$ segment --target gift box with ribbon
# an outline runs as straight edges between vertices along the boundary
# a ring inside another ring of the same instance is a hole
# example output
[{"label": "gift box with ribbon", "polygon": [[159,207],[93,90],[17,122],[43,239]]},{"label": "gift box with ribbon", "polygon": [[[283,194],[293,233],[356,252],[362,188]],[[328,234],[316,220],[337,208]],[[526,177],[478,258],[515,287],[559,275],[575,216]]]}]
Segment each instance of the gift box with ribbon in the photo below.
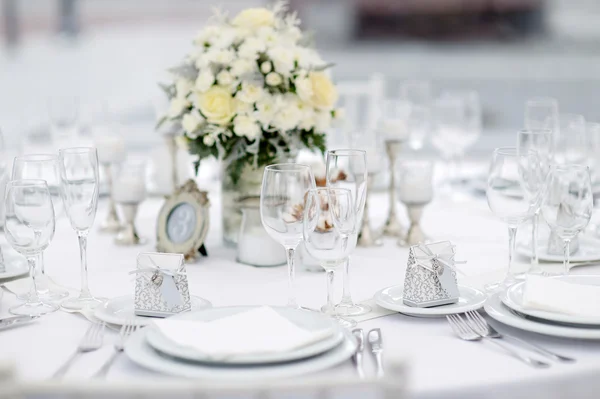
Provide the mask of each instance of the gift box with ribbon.
[{"label": "gift box with ribbon", "polygon": [[191,310],[191,305],[187,277],[185,271],[184,255],[178,254],[155,253],[140,253],[137,259],[137,268],[129,274],[136,274],[134,306],[136,315],[156,317],[166,317],[178,313]]},{"label": "gift box with ribbon", "polygon": [[434,243],[414,245],[410,247],[409,255],[403,290],[403,304],[414,307],[430,307],[456,303],[459,298],[455,267],[455,263],[463,263],[454,260],[455,252],[455,247],[450,241],[443,241]]}]

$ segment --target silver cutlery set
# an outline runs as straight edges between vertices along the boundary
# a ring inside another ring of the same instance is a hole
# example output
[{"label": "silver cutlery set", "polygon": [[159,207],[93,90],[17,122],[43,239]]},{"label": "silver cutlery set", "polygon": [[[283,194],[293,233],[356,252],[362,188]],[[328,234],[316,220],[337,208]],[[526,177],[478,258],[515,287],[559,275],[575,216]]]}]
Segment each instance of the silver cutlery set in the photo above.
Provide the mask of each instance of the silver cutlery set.
[{"label": "silver cutlery set", "polygon": [[[104,332],[105,328],[105,323],[92,323],[77,346],[76,350],[61,366],[52,376],[52,378],[59,379],[63,377],[78,357],[82,354],[94,351],[100,349],[103,345]],[[119,336],[114,345],[115,351],[111,356],[93,376],[95,378],[104,378],[115,360],[124,349],[124,343],[130,335],[136,331],[138,327],[133,324],[124,324],[119,332]]]},{"label": "silver cutlery set", "polygon": [[[376,362],[376,375],[378,379],[384,377],[383,354],[383,341],[381,332],[379,328],[376,328],[369,331],[366,337],[366,341],[368,342],[371,352]],[[353,362],[358,375],[361,379],[365,378],[363,353],[365,348],[365,335],[363,329],[358,328],[352,331],[357,341],[357,349],[352,359]]]},{"label": "silver cutlery set", "polygon": [[526,355],[518,351],[519,346],[509,344],[508,340],[527,348],[527,349],[552,360],[563,363],[572,363],[576,361],[575,359],[557,354],[530,342],[505,334],[501,334],[497,331],[476,311],[470,311],[463,314],[448,315],[446,318],[455,334],[461,339],[467,341],[485,341],[490,342],[499,347],[511,356],[535,368],[549,368],[551,364]]}]

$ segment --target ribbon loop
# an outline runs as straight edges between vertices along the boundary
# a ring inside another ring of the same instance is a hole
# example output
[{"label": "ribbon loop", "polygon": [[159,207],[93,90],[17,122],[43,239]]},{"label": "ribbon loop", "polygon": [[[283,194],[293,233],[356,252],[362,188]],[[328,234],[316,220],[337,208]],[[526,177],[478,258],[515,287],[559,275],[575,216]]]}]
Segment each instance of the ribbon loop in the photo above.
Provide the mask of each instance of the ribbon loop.
[{"label": "ribbon loop", "polygon": [[[453,250],[449,253],[445,252],[439,253],[434,253],[425,243],[421,243],[415,246],[427,255],[423,256],[414,256],[414,246],[413,249],[413,256],[416,264],[431,272],[438,272],[433,265],[435,261],[443,266],[450,268],[453,271],[455,271],[455,264],[463,264],[467,261],[457,261],[453,259],[455,254]],[[453,248],[452,244],[448,242],[452,250]]]}]

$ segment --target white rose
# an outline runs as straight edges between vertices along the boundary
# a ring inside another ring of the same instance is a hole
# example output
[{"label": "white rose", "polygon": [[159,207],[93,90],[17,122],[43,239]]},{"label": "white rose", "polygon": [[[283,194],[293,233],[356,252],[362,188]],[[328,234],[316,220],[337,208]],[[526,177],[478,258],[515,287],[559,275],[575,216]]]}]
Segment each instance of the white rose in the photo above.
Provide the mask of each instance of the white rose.
[{"label": "white rose", "polygon": [[193,87],[193,82],[190,80],[182,78],[178,78],[176,82],[176,93],[177,97],[184,98],[190,93]]},{"label": "white rose", "polygon": [[270,59],[272,60],[275,71],[276,71],[285,76],[288,76],[295,66],[295,61],[294,52],[288,48],[282,47],[277,47],[268,51],[267,53]]},{"label": "white rose", "polygon": [[189,101],[188,101],[184,98],[176,97],[171,100],[170,105],[168,112],[168,117],[173,118],[180,116],[184,109],[188,107],[189,105]]},{"label": "white rose", "polygon": [[274,97],[269,95],[265,95],[256,105],[257,111],[257,118],[260,122],[262,124],[266,126],[270,125],[277,111],[277,106],[276,101]]},{"label": "white rose", "polygon": [[315,130],[318,132],[323,133],[327,131],[331,126],[332,120],[331,113],[328,111],[317,111],[315,114]]},{"label": "white rose", "polygon": [[306,102],[310,102],[312,98],[313,94],[313,90],[311,81],[307,78],[301,78],[297,79],[294,83],[296,88],[296,92],[301,100]]},{"label": "white rose", "polygon": [[197,131],[200,126],[204,121],[204,119],[197,110],[193,110],[188,113],[184,114],[182,120],[182,126],[185,131],[187,136],[193,139],[198,137]]},{"label": "white rose", "polygon": [[254,84],[250,83],[242,83],[242,91],[238,92],[236,96],[239,100],[250,104],[258,102],[264,94],[263,88]]},{"label": "white rose", "polygon": [[262,63],[260,68],[262,73],[265,74],[267,74],[271,72],[272,70],[272,66],[271,62],[267,61],[266,61]]},{"label": "white rose", "polygon": [[267,84],[267,85],[275,87],[281,85],[283,82],[282,76],[279,74],[275,72],[271,72],[266,76],[265,80]]},{"label": "white rose", "polygon": [[196,95],[196,102],[199,110],[209,123],[211,123],[222,126],[227,126],[235,114],[235,102],[231,94],[230,90],[219,86],[214,86],[206,92]]},{"label": "white rose", "polygon": [[220,85],[225,86],[230,86],[234,81],[234,80],[230,72],[226,70],[222,70],[217,76],[217,80]]},{"label": "white rose", "polygon": [[261,134],[261,130],[260,126],[257,121],[257,120],[247,115],[238,115],[234,121],[234,133],[239,136],[244,136],[251,140],[256,139]]},{"label": "white rose", "polygon": [[198,76],[195,82],[195,87],[198,91],[202,93],[207,91],[213,85],[215,81],[215,77],[214,76],[210,70],[206,69],[201,72]]},{"label": "white rose", "polygon": [[232,63],[231,72],[234,76],[239,77],[251,73],[254,69],[254,64],[246,59],[241,58],[236,60]]},{"label": "white rose", "polygon": [[259,28],[263,26],[274,26],[276,18],[272,11],[265,8],[251,8],[240,12],[232,21],[232,24],[237,27],[242,27],[250,29],[255,29]]},{"label": "white rose", "polygon": [[308,102],[318,109],[325,110],[329,110],[334,106],[338,99],[338,93],[336,88],[326,73],[320,72],[310,72],[307,78],[304,78],[296,80],[296,87],[298,95],[302,100]]},{"label": "white rose", "polygon": [[205,145],[210,147],[214,145],[216,140],[211,134],[208,134],[203,137],[203,142]]}]

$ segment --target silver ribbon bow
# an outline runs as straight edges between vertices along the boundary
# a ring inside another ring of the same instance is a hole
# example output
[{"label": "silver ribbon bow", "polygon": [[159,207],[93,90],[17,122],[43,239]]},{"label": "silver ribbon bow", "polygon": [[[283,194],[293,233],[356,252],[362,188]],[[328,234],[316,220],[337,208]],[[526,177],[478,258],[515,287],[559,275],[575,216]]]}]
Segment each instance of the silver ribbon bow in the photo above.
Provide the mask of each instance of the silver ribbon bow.
[{"label": "silver ribbon bow", "polygon": [[151,281],[158,286],[159,286],[162,297],[167,307],[175,307],[183,305],[183,300],[174,278],[179,275],[185,275],[185,272],[162,269],[150,258],[148,258],[153,265],[143,268],[139,268],[128,273],[129,275],[141,273],[152,272],[153,274]]},{"label": "silver ribbon bow", "polygon": [[457,264],[465,264],[467,261],[457,261],[453,259],[455,253],[434,253],[429,249],[427,245],[422,243],[417,246],[427,256],[415,256],[415,264],[420,266],[429,271],[434,272],[441,274],[442,270],[434,270],[433,265],[434,260],[444,266],[449,268],[453,271],[456,271],[454,265]]}]

